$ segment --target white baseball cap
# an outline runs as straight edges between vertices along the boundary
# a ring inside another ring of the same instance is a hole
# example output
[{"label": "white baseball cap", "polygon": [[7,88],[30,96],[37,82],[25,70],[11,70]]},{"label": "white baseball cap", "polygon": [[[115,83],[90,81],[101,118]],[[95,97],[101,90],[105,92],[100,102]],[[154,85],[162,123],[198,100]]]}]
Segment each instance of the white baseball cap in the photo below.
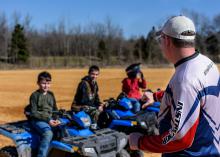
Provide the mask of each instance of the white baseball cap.
[{"label": "white baseball cap", "polygon": [[181,16],[175,16],[169,19],[164,25],[160,31],[166,35],[170,36],[174,38],[185,40],[194,40],[195,38],[196,33],[195,26],[192,20],[185,16],[179,15]]}]

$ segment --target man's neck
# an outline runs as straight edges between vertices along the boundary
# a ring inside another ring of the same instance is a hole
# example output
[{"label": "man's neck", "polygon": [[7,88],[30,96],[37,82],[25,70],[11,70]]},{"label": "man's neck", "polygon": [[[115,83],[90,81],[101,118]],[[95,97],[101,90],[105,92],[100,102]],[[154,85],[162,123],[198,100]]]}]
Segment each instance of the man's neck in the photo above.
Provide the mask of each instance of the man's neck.
[{"label": "man's neck", "polygon": [[188,57],[194,54],[195,52],[195,48],[193,47],[189,48],[179,48],[174,51],[174,58],[173,62],[174,64],[180,60],[184,58]]},{"label": "man's neck", "polygon": [[42,94],[45,95],[47,94],[47,91],[43,91],[42,89],[39,89]]}]

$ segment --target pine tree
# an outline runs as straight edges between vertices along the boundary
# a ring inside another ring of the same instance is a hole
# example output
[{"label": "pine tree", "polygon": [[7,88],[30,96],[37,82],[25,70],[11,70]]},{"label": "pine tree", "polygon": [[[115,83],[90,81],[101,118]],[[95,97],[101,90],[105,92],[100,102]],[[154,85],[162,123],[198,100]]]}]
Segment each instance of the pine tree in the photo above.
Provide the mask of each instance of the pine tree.
[{"label": "pine tree", "polygon": [[104,40],[100,40],[98,44],[98,55],[97,53],[98,57],[102,60],[105,59],[107,54],[108,54],[107,51],[106,45]]},{"label": "pine tree", "polygon": [[27,40],[24,34],[24,28],[19,24],[18,23],[15,27],[13,33],[12,31],[12,36],[10,48],[10,51],[8,55],[9,61],[11,63],[23,63],[27,62],[27,61],[29,57],[29,52],[27,48]]}]

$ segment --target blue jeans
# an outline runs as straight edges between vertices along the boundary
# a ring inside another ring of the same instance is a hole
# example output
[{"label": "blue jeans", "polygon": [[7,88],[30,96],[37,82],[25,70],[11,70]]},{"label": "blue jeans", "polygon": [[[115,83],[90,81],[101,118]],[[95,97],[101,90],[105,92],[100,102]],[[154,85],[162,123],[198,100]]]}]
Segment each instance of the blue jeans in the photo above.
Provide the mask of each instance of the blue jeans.
[{"label": "blue jeans", "polygon": [[37,157],[46,157],[47,155],[50,143],[53,137],[53,133],[50,126],[47,122],[42,121],[38,121],[32,120],[31,123],[35,130],[39,133],[41,137],[39,146],[38,150],[38,154]]},{"label": "blue jeans", "polygon": [[133,98],[128,98],[131,102],[133,107],[132,110],[135,114],[136,113],[139,111],[140,111],[140,106],[141,106],[139,101],[137,99]]}]

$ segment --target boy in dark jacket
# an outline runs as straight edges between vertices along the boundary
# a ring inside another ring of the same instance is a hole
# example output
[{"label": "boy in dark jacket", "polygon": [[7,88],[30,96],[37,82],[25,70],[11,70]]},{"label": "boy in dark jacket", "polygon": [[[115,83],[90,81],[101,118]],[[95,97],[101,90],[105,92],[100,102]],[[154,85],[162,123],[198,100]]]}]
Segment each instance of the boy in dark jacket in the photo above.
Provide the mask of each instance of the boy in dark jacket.
[{"label": "boy in dark jacket", "polygon": [[98,85],[96,81],[97,78],[99,74],[99,67],[95,65],[94,65],[89,68],[88,75],[82,78],[81,82],[79,84],[75,95],[74,100],[71,107],[72,109],[81,108],[87,108],[86,111],[91,117],[93,121],[96,121],[98,117],[99,113],[103,110],[102,102],[101,104],[98,93]]},{"label": "boy in dark jacket", "polygon": [[60,124],[60,121],[52,119],[52,112],[57,110],[56,101],[54,95],[51,91],[49,91],[51,80],[51,76],[48,72],[43,72],[39,73],[37,83],[39,87],[39,89],[32,93],[30,97],[30,120],[33,127],[40,134],[41,138],[41,139],[38,152],[37,157],[45,157],[47,156],[48,148],[53,136],[53,133],[51,127],[54,127]]}]

